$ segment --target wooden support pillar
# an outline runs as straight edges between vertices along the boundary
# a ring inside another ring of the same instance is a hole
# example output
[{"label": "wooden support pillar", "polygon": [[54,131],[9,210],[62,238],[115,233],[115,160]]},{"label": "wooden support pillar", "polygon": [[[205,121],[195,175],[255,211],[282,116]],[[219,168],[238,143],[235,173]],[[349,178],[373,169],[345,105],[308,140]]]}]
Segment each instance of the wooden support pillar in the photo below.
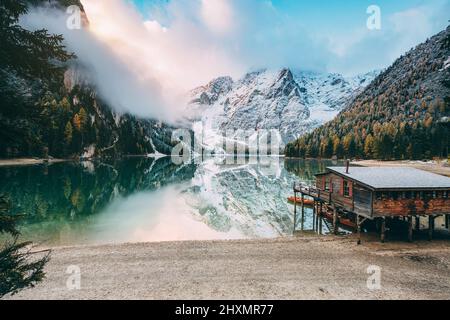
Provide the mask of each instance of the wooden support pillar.
[{"label": "wooden support pillar", "polygon": [[313,204],[312,208],[313,210],[312,215],[313,221],[312,226],[313,224],[313,232],[316,229],[315,224],[316,226],[315,215],[316,208],[316,204],[315,200],[313,200]]},{"label": "wooden support pillar", "polygon": [[316,230],[319,231],[320,214],[320,205],[319,200],[316,205]]},{"label": "wooden support pillar", "polygon": [[386,219],[387,218],[383,217],[381,223],[381,242],[384,243],[386,239]]},{"label": "wooden support pillar", "polygon": [[301,199],[301,203],[302,201],[301,206],[302,204],[301,209],[301,229],[302,231],[304,230],[304,226],[305,210],[304,199],[304,195],[302,192]]},{"label": "wooden support pillar", "polygon": [[435,217],[431,216],[429,216],[429,224],[428,237],[430,242],[433,238],[434,230],[434,224],[435,220],[434,222]]},{"label": "wooden support pillar", "polygon": [[357,216],[357,228],[358,240],[357,244],[360,245],[361,245],[361,218],[358,214]]},{"label": "wooden support pillar", "polygon": [[445,224],[446,230],[447,228],[450,232],[450,215],[445,215]]},{"label": "wooden support pillar", "polygon": [[319,217],[319,234],[322,235],[323,229],[323,223],[322,216],[323,210],[322,212],[323,208],[323,203],[321,202],[320,201]]},{"label": "wooden support pillar", "polygon": [[336,206],[333,206],[333,231],[336,236],[338,233],[338,215]]},{"label": "wooden support pillar", "polygon": [[295,192],[295,185],[294,188],[294,225],[293,230],[294,234],[296,230],[297,218],[297,192]]},{"label": "wooden support pillar", "polygon": [[420,218],[421,217],[417,216],[415,218],[415,225],[416,223],[415,227],[416,231],[420,231]]},{"label": "wooden support pillar", "polygon": [[408,240],[409,242],[413,242],[413,217],[411,216],[409,217],[408,218]]}]

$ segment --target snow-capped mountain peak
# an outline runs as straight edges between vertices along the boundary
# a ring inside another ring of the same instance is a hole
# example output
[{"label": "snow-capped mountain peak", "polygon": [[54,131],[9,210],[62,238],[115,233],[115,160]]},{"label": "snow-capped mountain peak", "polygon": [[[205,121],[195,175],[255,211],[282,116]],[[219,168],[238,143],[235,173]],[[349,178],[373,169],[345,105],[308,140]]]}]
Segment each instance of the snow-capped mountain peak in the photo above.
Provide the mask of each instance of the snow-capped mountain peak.
[{"label": "snow-capped mountain peak", "polygon": [[233,83],[233,79],[227,76],[225,77],[220,77],[213,80],[205,86],[199,87],[190,92],[193,99],[190,104],[211,105],[217,101],[221,96],[225,95],[232,89]]},{"label": "snow-capped mountain peak", "polygon": [[189,108],[197,108],[200,113],[204,132],[211,132],[216,135],[220,133],[236,130],[265,130],[275,129],[279,130],[284,144],[290,142],[336,116],[352,98],[374,79],[378,72],[374,72],[350,78],[337,74],[293,70],[285,68],[280,70],[261,70],[252,72],[235,81],[229,77],[220,77],[201,87],[195,89],[190,92],[191,102]]}]

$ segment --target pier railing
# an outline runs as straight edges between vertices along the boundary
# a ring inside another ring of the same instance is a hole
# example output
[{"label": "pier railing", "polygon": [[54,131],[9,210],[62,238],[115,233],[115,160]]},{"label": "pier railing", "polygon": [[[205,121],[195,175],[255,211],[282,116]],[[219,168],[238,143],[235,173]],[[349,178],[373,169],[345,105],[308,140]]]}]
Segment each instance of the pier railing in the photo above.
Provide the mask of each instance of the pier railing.
[{"label": "pier railing", "polygon": [[321,190],[314,186],[303,183],[294,183],[293,189],[294,191],[294,193],[299,193],[312,197],[316,199],[319,199],[321,195]]}]

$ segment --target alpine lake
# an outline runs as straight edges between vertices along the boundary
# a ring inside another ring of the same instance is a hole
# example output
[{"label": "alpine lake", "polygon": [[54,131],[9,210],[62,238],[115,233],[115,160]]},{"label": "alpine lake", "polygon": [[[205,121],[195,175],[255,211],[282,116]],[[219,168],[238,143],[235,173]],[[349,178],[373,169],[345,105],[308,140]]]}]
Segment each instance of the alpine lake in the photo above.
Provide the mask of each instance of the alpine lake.
[{"label": "alpine lake", "polygon": [[[336,163],[331,161],[286,159],[278,157],[230,159],[211,158],[198,163],[194,161],[178,165],[170,158],[127,157],[119,160],[103,160],[22,166],[0,167],[0,194],[7,194],[11,201],[13,213],[23,215],[20,224],[21,237],[43,245],[60,246],[171,241],[274,238],[293,234],[294,206],[286,199],[294,194],[292,189],[294,182],[313,183],[315,174]],[[313,228],[312,208],[306,208],[304,229]]]}]

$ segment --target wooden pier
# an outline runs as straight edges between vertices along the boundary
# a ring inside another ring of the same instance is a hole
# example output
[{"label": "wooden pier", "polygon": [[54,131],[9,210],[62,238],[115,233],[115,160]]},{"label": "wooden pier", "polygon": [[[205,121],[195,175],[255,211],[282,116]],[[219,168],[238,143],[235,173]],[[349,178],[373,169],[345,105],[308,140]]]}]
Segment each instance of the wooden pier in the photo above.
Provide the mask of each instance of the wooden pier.
[{"label": "wooden pier", "polygon": [[300,204],[301,224],[301,230],[304,231],[305,211],[305,199],[313,199],[313,230],[322,235],[323,223],[331,223],[328,229],[336,235],[343,229],[358,233],[358,243],[361,244],[361,235],[364,225],[369,223],[379,231],[382,242],[386,241],[388,231],[395,220],[408,225],[408,240],[412,242],[414,233],[421,230],[421,221],[427,219],[428,235],[429,240],[433,239],[436,218],[444,216],[445,228],[450,230],[450,178],[410,168],[350,167],[347,163],[347,167],[329,167],[326,172],[316,175],[315,185],[297,184],[293,185],[294,199],[300,199],[294,203],[294,232],[297,231],[298,209]]}]

